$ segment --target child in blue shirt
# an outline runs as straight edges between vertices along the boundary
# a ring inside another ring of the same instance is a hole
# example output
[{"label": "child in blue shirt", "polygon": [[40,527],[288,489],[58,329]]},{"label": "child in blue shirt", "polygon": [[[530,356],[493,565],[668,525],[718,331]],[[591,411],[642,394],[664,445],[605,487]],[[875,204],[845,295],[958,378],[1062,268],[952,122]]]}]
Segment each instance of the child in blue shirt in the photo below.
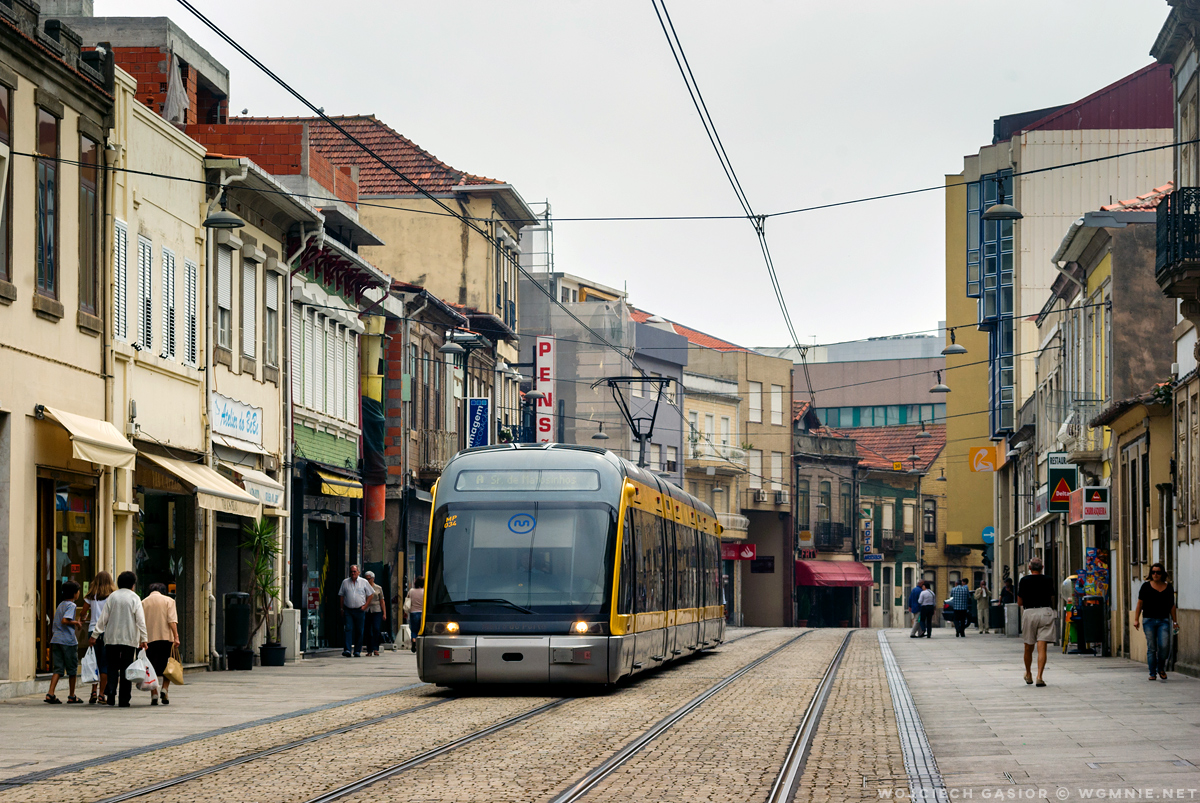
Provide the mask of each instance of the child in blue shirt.
[{"label": "child in blue shirt", "polygon": [[53,672],[44,702],[52,704],[62,704],[55,694],[56,687],[60,677],[65,675],[69,680],[69,695],[67,704],[82,704],[82,700],[76,697],[75,692],[79,665],[77,631],[82,625],[81,621],[76,620],[76,601],[81,587],[73,581],[67,581],[62,584],[60,595],[60,602],[55,611],[52,623],[52,634],[50,646]]}]

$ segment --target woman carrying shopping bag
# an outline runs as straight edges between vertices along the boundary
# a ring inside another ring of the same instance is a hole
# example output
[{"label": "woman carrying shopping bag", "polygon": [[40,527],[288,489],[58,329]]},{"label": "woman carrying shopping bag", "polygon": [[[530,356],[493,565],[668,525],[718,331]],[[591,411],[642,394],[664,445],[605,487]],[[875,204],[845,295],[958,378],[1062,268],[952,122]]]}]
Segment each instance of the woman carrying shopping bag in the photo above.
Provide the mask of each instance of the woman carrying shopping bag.
[{"label": "woman carrying shopping bag", "polygon": [[[85,599],[88,609],[89,635],[93,634],[107,599],[116,589],[112,576],[108,571],[101,571],[96,576]],[[92,647],[99,672],[98,681],[93,683],[88,704],[106,704],[107,666],[105,658],[105,642],[102,633]]]},{"label": "woman carrying shopping bag", "polygon": [[172,651],[179,644],[177,607],[175,600],[166,594],[167,588],[163,583],[152,583],[150,587],[150,594],[142,601],[149,643],[147,654],[155,673],[161,680],[161,689],[152,690],[151,705],[170,705],[167,693],[169,682],[164,675]]}]

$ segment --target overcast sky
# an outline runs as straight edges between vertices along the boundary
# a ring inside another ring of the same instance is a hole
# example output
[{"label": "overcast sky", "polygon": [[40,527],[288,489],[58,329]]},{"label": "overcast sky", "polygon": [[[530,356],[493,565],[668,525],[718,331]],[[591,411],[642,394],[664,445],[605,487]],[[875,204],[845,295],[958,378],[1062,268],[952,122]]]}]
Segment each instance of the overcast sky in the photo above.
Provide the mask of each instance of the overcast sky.
[{"label": "overcast sky", "polygon": [[[327,113],[372,113],[451,166],[512,183],[528,202],[550,199],[556,217],[736,214],[740,209],[700,126],[649,0],[436,2],[399,0],[198,0],[197,6]],[[1056,0],[855,2],[668,0],[668,9],[742,184],[757,212],[770,212],[938,184],[991,137],[992,120],[999,115],[1072,102],[1150,63],[1148,52],[1169,8],[1163,0]],[[798,335],[823,342],[928,329],[944,318],[943,197],[937,192],[774,219],[767,231]],[[556,268],[628,289],[632,303],[744,345],[786,344],[787,338],[751,228],[745,221],[663,222],[563,222],[556,224]],[[170,16],[231,70],[231,110],[266,116],[307,113],[297,102],[219,40],[174,0],[95,0],[96,15]]]}]

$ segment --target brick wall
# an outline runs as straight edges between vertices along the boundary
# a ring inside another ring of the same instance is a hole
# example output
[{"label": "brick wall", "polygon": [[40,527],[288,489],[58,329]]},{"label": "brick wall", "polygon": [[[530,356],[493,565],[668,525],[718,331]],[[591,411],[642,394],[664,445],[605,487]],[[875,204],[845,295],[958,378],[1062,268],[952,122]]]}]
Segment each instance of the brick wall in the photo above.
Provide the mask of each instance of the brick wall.
[{"label": "brick wall", "polygon": [[294,427],[294,440],[297,457],[344,468],[357,466],[358,454],[357,441],[340,438],[325,432],[319,432],[298,422]]},{"label": "brick wall", "polygon": [[198,142],[206,146],[209,152],[230,156],[248,157],[267,172],[274,175],[299,175],[302,171],[302,147],[303,125],[298,123],[231,122],[223,125],[188,125],[185,132]]},{"label": "brick wall", "polygon": [[[164,47],[113,47],[115,63],[137,80],[136,99],[161,115],[166,98],[168,83],[168,69],[170,58]],[[189,106],[185,114],[185,122],[192,123],[198,118],[198,72],[189,65],[180,62],[182,79],[188,98]]]},{"label": "brick wall", "polygon": [[335,182],[334,191],[338,198],[346,202],[351,206],[357,208],[358,192],[357,182],[351,176],[351,166],[341,166],[335,174]]}]

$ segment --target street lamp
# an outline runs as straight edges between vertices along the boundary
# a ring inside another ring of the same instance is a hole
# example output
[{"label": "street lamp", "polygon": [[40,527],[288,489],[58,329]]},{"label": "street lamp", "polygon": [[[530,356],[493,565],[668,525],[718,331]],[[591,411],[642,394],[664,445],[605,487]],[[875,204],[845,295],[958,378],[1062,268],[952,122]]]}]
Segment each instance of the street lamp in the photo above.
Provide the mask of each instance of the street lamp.
[{"label": "street lamp", "polygon": [[936,371],[937,383],[930,389],[930,393],[948,393],[952,391],[948,386],[942,383],[941,374],[941,370]]},{"label": "street lamp", "polygon": [[227,195],[223,189],[220,198],[220,210],[210,213],[203,222],[204,228],[227,230],[239,229],[245,226],[245,222],[236,215],[227,211]]},{"label": "street lamp", "polygon": [[949,328],[950,340],[950,344],[943,349],[941,353],[944,356],[952,356],[963,355],[968,353],[967,349],[963,346],[956,343],[955,336],[955,328]]},{"label": "street lamp", "polygon": [[994,179],[996,186],[996,196],[998,202],[984,211],[982,219],[986,221],[1015,221],[1023,219],[1023,214],[1013,206],[1004,202],[1005,196],[1003,189],[1003,178],[997,174]]},{"label": "street lamp", "polygon": [[607,440],[611,437],[605,433],[603,429],[603,422],[600,422],[598,432],[592,435],[590,439],[597,440]]},{"label": "street lamp", "polygon": [[492,344],[488,339],[476,333],[452,331],[447,332],[445,343],[437,350],[440,354],[449,356],[457,367],[461,366],[463,370],[463,392],[460,449],[469,447],[468,432],[468,407],[467,400],[469,396],[469,363],[471,353],[477,350],[490,348]]}]

